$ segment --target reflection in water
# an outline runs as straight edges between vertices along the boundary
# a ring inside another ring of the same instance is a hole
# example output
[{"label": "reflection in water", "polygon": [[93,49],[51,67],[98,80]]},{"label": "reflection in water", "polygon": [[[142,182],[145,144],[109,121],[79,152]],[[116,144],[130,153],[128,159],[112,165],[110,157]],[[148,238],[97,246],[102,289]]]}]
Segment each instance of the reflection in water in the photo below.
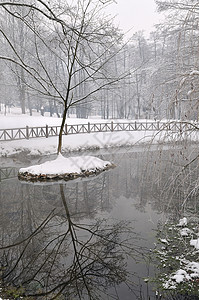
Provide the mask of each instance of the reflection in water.
[{"label": "reflection in water", "polygon": [[9,167],[0,167],[0,182],[7,179],[14,178],[17,176],[18,172],[17,168]]},{"label": "reflection in water", "polygon": [[[110,156],[104,159],[113,161],[119,166],[96,177],[59,184],[30,184],[19,182],[16,178],[0,182],[0,203],[1,207],[0,218],[1,233],[0,238],[0,259],[3,284],[13,285],[14,294],[19,287],[21,295],[30,295],[35,299],[107,299],[111,297],[124,300],[133,299],[149,299],[149,292],[151,299],[155,299],[154,292],[147,290],[146,284],[142,282],[141,278],[151,276],[148,264],[148,250],[153,247],[155,233],[153,231],[165,212],[167,216],[178,217],[182,210],[184,199],[181,193],[188,194],[191,187],[187,180],[183,182],[176,175],[184,162],[179,153],[168,151],[153,151],[149,153],[136,152]],[[169,178],[177,179],[178,185],[173,181]]]},{"label": "reflection in water", "polygon": [[[67,186],[62,184],[51,187],[57,192],[52,194],[57,208],[52,209],[44,219],[44,206],[39,212],[34,211],[34,204],[30,198],[35,196],[38,186],[26,185],[20,185],[22,199],[21,206],[17,212],[17,218],[14,217],[15,213],[12,210],[11,222],[8,222],[10,229],[6,230],[2,235],[1,246],[1,261],[3,273],[2,278],[5,284],[7,281],[17,287],[23,286],[24,290],[20,292],[22,296],[28,295],[36,299],[39,297],[48,297],[44,299],[59,299],[62,295],[64,299],[107,299],[107,293],[116,296],[117,285],[123,282],[133,289],[134,285],[132,279],[133,272],[129,273],[126,267],[126,259],[137,261],[144,257],[145,252],[143,247],[142,255],[140,255],[139,237],[133,232],[132,227],[128,221],[116,221],[106,220],[101,217],[92,220],[79,218],[83,214],[90,217],[92,209],[89,204],[87,182],[82,182],[82,187],[83,195],[82,199],[85,209],[78,213],[77,208],[77,202],[70,206],[72,213],[70,213],[69,205],[65,193]],[[17,224],[18,232],[12,228],[14,220],[18,220]],[[38,187],[40,191],[46,189],[46,185]],[[50,201],[51,197],[46,197]],[[104,177],[102,181],[104,184]]]}]

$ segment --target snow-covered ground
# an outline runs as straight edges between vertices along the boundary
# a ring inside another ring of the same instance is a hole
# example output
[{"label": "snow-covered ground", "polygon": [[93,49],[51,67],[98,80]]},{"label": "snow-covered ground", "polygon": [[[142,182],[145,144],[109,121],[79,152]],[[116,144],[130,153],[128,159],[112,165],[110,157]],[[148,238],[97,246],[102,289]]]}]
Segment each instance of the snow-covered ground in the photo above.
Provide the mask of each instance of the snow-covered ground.
[{"label": "snow-covered ground", "polygon": [[189,292],[190,295],[194,295],[198,293],[199,266],[198,257],[199,244],[198,231],[198,221],[196,217],[191,217],[188,219],[184,217],[180,219],[178,224],[165,224],[161,234],[167,237],[159,240],[161,243],[161,247],[156,253],[160,264],[159,268],[165,270],[160,274],[158,274],[158,282],[160,283],[160,287],[167,290],[177,290],[177,294],[183,292],[182,294]]},{"label": "snow-covered ground", "polygon": [[[134,145],[140,143],[145,143],[152,140],[153,136],[152,132],[116,132],[112,133],[102,133],[82,134],[63,136],[63,143],[62,152],[65,153],[76,151],[92,150],[104,148],[125,146],[129,145]],[[27,140],[20,140],[14,141],[0,142],[0,156],[6,157],[17,154],[21,152],[25,152],[29,155],[45,155],[56,154],[57,150],[58,137],[52,137],[48,138],[38,138]],[[154,141],[158,139],[157,135]]]},{"label": "snow-covered ground", "polygon": [[[18,114],[10,114],[6,115],[0,114],[0,129],[19,128],[23,128],[27,126],[31,127],[40,126],[47,126],[45,125],[54,126],[60,126],[61,124],[62,119],[57,117],[55,115],[52,117],[48,116],[47,112],[44,116],[42,116],[38,113],[34,112],[33,116]],[[70,118],[67,119],[67,124],[87,124],[89,119]],[[93,123],[99,123],[103,122],[103,120],[99,118],[94,118],[90,120]]]},{"label": "snow-covered ground", "polygon": [[[23,128],[27,126],[32,127],[38,126],[42,127],[47,125],[52,126],[60,126],[61,124],[62,119],[57,117],[55,114],[51,117],[50,118],[49,113],[45,113],[43,117],[41,114],[34,111],[32,116],[27,115],[29,114],[21,115],[20,110],[15,108],[16,109],[12,109],[12,112],[5,115],[4,116],[3,111],[0,111],[0,129],[19,128]],[[85,119],[75,118],[75,117],[71,115],[67,120],[67,124],[71,125],[80,124],[87,124],[88,122],[93,123],[110,123],[111,121],[118,122],[128,122],[135,121],[135,120],[119,119],[115,120],[116,119],[101,119],[101,117],[97,116],[91,117],[93,118]],[[140,120],[136,120],[136,121],[136,122],[140,122],[144,121],[141,118]],[[150,120],[153,121],[155,120]]]}]

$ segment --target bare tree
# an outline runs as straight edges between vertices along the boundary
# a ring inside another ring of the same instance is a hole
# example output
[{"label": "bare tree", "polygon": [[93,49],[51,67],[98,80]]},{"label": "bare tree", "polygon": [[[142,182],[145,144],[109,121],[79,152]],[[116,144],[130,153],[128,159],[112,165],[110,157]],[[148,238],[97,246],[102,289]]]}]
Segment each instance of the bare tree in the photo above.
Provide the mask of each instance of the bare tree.
[{"label": "bare tree", "polygon": [[[174,0],[166,1],[161,1],[156,1],[159,11],[163,11],[166,13],[167,17],[159,27],[158,25],[159,32],[164,40],[164,49],[161,61],[161,68],[158,73],[161,76],[157,77],[163,81],[161,85],[163,90],[162,100],[164,98],[165,106],[167,110],[167,116],[177,119],[198,119],[198,71],[199,67],[198,62],[198,18],[199,6],[198,1],[193,0],[193,1],[182,0],[178,1]],[[164,68],[164,74],[161,73]]]},{"label": "bare tree", "polygon": [[[59,135],[58,152],[61,153],[62,143],[62,138],[68,110],[73,106],[85,103],[90,103],[96,99],[99,92],[108,86],[116,84],[120,80],[127,76],[126,72],[119,75],[107,69],[106,65],[114,58],[122,46],[117,45],[121,43],[122,37],[113,26],[110,21],[102,15],[102,10],[105,5],[112,1],[104,1],[103,4],[99,1],[89,0],[86,1],[78,0],[75,6],[68,6],[64,1],[57,5],[53,4],[52,8],[43,1],[35,1],[34,4],[29,4],[29,1],[13,2],[4,2],[0,4],[3,9],[25,25],[28,29],[30,38],[32,42],[31,58],[29,60],[25,59],[15,47],[12,39],[3,32],[1,32],[7,42],[7,46],[11,47],[13,56],[1,56],[0,59],[13,63],[22,69],[25,74],[25,78],[20,77],[24,84],[34,93],[40,94],[47,99],[52,99],[58,101],[63,107],[62,121]],[[23,13],[17,8],[26,7],[26,14]]]}]

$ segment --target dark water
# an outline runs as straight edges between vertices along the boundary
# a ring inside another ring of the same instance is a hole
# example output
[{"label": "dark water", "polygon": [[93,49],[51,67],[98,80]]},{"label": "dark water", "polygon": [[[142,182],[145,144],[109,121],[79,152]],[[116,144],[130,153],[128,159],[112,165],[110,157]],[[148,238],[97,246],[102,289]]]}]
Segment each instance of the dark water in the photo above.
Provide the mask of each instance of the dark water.
[{"label": "dark water", "polygon": [[[100,175],[75,181],[38,184],[30,184],[19,181],[16,177],[9,179],[1,178],[0,187],[0,257],[2,280],[4,285],[8,284],[14,287],[23,287],[20,291],[21,295],[28,295],[35,299],[120,299],[124,300],[133,299],[156,299],[153,285],[145,282],[142,278],[152,278],[156,271],[152,261],[151,250],[155,248],[157,224],[169,218],[177,219],[184,214],[183,197],[187,186],[182,180],[174,186],[172,182],[174,176],[189,158],[190,152],[173,149],[151,149],[135,148],[126,150],[119,150],[111,153],[107,151],[95,153],[98,157],[112,161],[118,166],[114,169],[100,174]],[[24,162],[7,160],[7,166],[24,166],[32,164],[28,159]],[[6,161],[2,159],[2,168],[6,168]],[[35,158],[34,163],[39,161]]]}]

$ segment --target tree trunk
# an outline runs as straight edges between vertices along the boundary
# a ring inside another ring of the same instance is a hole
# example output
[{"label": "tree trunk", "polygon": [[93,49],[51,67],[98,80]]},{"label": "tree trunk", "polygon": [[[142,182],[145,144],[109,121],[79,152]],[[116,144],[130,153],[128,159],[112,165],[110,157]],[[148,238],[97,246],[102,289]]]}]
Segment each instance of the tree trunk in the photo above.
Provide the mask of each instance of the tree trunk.
[{"label": "tree trunk", "polygon": [[27,93],[28,105],[30,116],[32,116],[32,106],[30,98],[30,95],[28,94]]},{"label": "tree trunk", "polygon": [[63,131],[66,120],[67,113],[68,109],[67,105],[65,103],[64,110],[62,118],[62,121],[59,133],[58,141],[58,145],[57,154],[61,154],[62,144],[62,139]]},{"label": "tree trunk", "polygon": [[21,67],[20,74],[19,83],[19,87],[20,101],[22,114],[25,114],[25,80],[24,71]]}]

